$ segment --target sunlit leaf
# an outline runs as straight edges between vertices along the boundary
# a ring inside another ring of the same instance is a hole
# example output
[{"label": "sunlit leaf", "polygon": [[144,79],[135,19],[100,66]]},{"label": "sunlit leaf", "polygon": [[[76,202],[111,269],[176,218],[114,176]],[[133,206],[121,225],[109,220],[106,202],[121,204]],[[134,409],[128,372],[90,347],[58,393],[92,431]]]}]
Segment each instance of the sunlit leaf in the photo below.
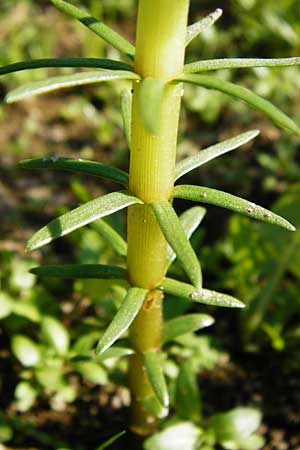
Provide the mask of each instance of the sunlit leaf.
[{"label": "sunlit leaf", "polygon": [[47,265],[34,268],[29,271],[37,276],[52,277],[67,279],[81,279],[85,278],[90,279],[126,279],[127,274],[126,270],[120,267],[107,265],[85,264],[84,265],[78,264],[61,264],[57,265]]},{"label": "sunlit leaf", "polygon": [[202,277],[200,265],[196,255],[188,239],[177,215],[171,204],[167,201],[163,201],[151,204],[152,207],[161,229],[167,241],[176,253],[177,257],[191,281],[196,286],[202,286]]},{"label": "sunlit leaf", "polygon": [[169,398],[168,391],[165,379],[162,368],[161,354],[157,351],[148,351],[143,353],[143,358],[148,378],[155,394],[162,405],[167,408],[169,405]]},{"label": "sunlit leaf", "polygon": [[[189,239],[201,222],[206,213],[206,209],[201,207],[194,207],[187,210],[179,216],[180,221],[183,229],[188,239]],[[176,257],[176,254],[172,248],[168,245],[167,252],[167,267],[171,266],[170,265]]]},{"label": "sunlit leaf", "polygon": [[75,369],[86,379],[97,385],[104,385],[108,383],[108,375],[105,369],[102,367],[96,362],[92,360],[88,361],[82,361],[75,364]]},{"label": "sunlit leaf", "polygon": [[58,354],[62,355],[66,354],[69,348],[70,338],[67,330],[63,324],[55,318],[50,316],[45,316],[41,323],[41,327],[42,333],[47,342],[56,350]]},{"label": "sunlit leaf", "polygon": [[242,441],[256,431],[260,424],[262,417],[261,412],[255,408],[239,407],[227,412],[214,415],[209,421],[210,426],[213,428],[216,434],[218,442],[234,440]]},{"label": "sunlit leaf", "polygon": [[219,143],[202,150],[198,153],[178,162],[176,165],[175,180],[177,180],[185,174],[189,172],[194,169],[203,165],[209,161],[237,148],[248,142],[259,134],[259,130],[254,130],[247,132],[243,133]]},{"label": "sunlit leaf", "polygon": [[114,318],[105,332],[98,343],[96,349],[96,354],[98,355],[105,352],[109,348],[128,328],[138,313],[144,301],[148,291],[144,289],[135,287],[129,289],[127,294],[122,304]]},{"label": "sunlit leaf", "polygon": [[53,58],[49,59],[40,59],[25,61],[18,62],[4,66],[0,66],[0,75],[3,75],[15,72],[26,70],[44,68],[52,68],[56,67],[65,68],[71,68],[75,67],[86,68],[97,68],[102,69],[121,70],[132,71],[133,67],[128,64],[118,61],[106,59],[94,58]]},{"label": "sunlit leaf", "polygon": [[213,70],[224,69],[256,68],[257,67],[282,67],[300,65],[300,57],[292,57],[288,58],[266,58],[268,59],[260,58],[237,58],[202,60],[184,65],[184,73],[196,73]]},{"label": "sunlit leaf", "polygon": [[102,362],[106,360],[116,358],[120,358],[125,356],[129,356],[133,354],[134,354],[134,350],[132,348],[126,347],[122,347],[118,345],[111,347],[104,352],[99,355],[96,356],[96,360],[100,362],[101,361]]},{"label": "sunlit leaf", "polygon": [[12,349],[13,353],[20,362],[26,367],[36,366],[39,363],[41,355],[40,356],[40,351],[36,343],[26,336],[20,335],[15,335],[12,339]]},{"label": "sunlit leaf", "polygon": [[[29,382],[25,381],[21,381],[16,387],[14,395],[16,402],[16,407],[19,412],[24,412],[29,410],[34,404],[38,394],[38,392]],[[1,443],[1,439],[0,437],[0,441]]]},{"label": "sunlit leaf", "polygon": [[201,416],[201,400],[195,371],[192,360],[186,360],[181,364],[178,376],[176,380],[176,389],[175,393],[176,405],[176,410],[178,417],[185,420],[189,420],[193,422],[198,422]]},{"label": "sunlit leaf", "polygon": [[85,174],[111,180],[117,183],[119,183],[127,187],[128,185],[128,174],[120,169],[113,167],[109,165],[93,161],[72,158],[62,157],[54,155],[54,156],[30,159],[21,161],[18,165],[26,169],[41,169],[64,170]]},{"label": "sunlit leaf", "polygon": [[45,80],[32,82],[24,85],[13,90],[7,94],[6,99],[7,103],[12,103],[27,98],[61,89],[109,81],[120,80],[135,80],[140,79],[138,75],[129,71],[105,70],[94,71],[82,72],[69,75],[62,75],[48,78]]},{"label": "sunlit leaf", "polygon": [[181,82],[186,82],[200,86],[209,89],[214,89],[246,102],[250,106],[264,114],[278,126],[288,130],[300,136],[300,130],[294,121],[270,102],[259,96],[246,88],[219,78],[209,75],[184,74],[175,80]]},{"label": "sunlit leaf", "polygon": [[195,288],[194,286],[172,279],[165,277],[160,287],[163,291],[167,293],[175,296],[184,298],[188,300],[213,306],[229,307],[242,308],[245,306],[242,302],[233,297],[229,295],[210,290],[199,288]]},{"label": "sunlit leaf", "polygon": [[163,329],[163,342],[166,343],[184,334],[196,331],[209,326],[214,323],[214,319],[210,316],[206,314],[185,314],[187,315],[180,316],[165,322]]},{"label": "sunlit leaf", "polygon": [[126,256],[127,254],[127,244],[126,242],[118,232],[113,229],[110,225],[103,220],[99,219],[101,220],[99,220],[93,224],[93,228],[109,243],[116,252],[118,254],[122,256]]},{"label": "sunlit leaf", "polygon": [[135,48],[132,44],[109,27],[94,17],[90,15],[90,13],[80,9],[69,3],[65,1],[61,0],[51,0],[54,5],[60,10],[70,16],[77,19],[86,26],[92,31],[103,39],[108,43],[125,55],[131,59],[134,59],[135,52]]},{"label": "sunlit leaf", "polygon": [[55,239],[65,235],[87,224],[125,208],[130,205],[138,203],[142,203],[140,200],[124,191],[115,192],[102,196],[90,201],[79,207],[53,220],[47,225],[34,234],[28,242],[27,247],[28,250],[33,250],[47,244]]},{"label": "sunlit leaf", "polygon": [[8,294],[4,292],[0,292],[0,319],[2,319],[10,315],[13,310],[14,301],[13,300]]},{"label": "sunlit leaf", "polygon": [[159,128],[161,111],[161,107],[164,90],[165,82],[163,79],[148,77],[150,78],[144,78],[140,83],[137,91],[137,95],[139,111],[142,122],[144,126],[150,133],[155,134],[159,133]]},{"label": "sunlit leaf", "polygon": [[123,90],[121,94],[121,109],[123,124],[125,135],[127,142],[129,148],[130,148],[131,142],[131,131],[132,109],[132,96],[131,89],[126,89],[128,90]]},{"label": "sunlit leaf", "polygon": [[178,198],[182,198],[193,201],[197,201],[203,203],[207,203],[222,207],[261,221],[277,225],[290,231],[295,231],[295,227],[283,218],[268,210],[251,202],[228,193],[213,189],[200,186],[182,185],[174,187],[174,197]]},{"label": "sunlit leaf", "polygon": [[110,438],[98,447],[97,448],[96,450],[103,450],[110,446],[111,445],[117,440],[125,434],[126,434],[126,432],[125,430],[116,434]]},{"label": "sunlit leaf", "polygon": [[199,21],[189,26],[188,26],[187,30],[186,41],[186,46],[201,33],[213,25],[221,16],[223,12],[222,9],[218,8],[213,12],[211,13],[210,14]]},{"label": "sunlit leaf", "polygon": [[146,440],[144,444],[144,450],[194,450],[197,448],[197,443],[199,438],[203,432],[200,428],[196,427],[193,423],[189,422],[180,422],[166,428],[162,431],[153,435]]}]

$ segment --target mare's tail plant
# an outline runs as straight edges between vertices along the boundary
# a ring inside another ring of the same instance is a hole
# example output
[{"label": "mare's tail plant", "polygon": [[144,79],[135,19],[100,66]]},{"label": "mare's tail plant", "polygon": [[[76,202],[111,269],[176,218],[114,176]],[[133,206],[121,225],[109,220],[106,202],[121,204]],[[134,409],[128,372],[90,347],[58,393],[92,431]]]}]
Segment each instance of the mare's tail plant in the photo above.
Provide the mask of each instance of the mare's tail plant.
[{"label": "mare's tail plant", "polygon": [[[34,234],[27,244],[28,250],[34,250],[85,225],[128,207],[128,243],[104,222],[100,222],[108,239],[118,253],[127,258],[124,267],[100,265],[45,265],[31,270],[35,275],[51,277],[72,278],[124,279],[128,282],[128,291],[120,308],[96,347],[96,357],[105,352],[129,329],[129,342],[133,352],[129,365],[129,385],[132,396],[132,430],[144,435],[152,431],[157,419],[168,415],[169,396],[161,361],[161,350],[164,344],[180,335],[212,324],[213,318],[204,314],[186,315],[163,323],[162,306],[165,294],[204,304],[225,307],[244,307],[243,303],[231,296],[203,288],[201,266],[188,238],[199,225],[206,211],[202,206],[193,207],[178,217],[173,205],[173,199],[182,198],[202,204],[213,204],[250,217],[277,225],[292,231],[294,227],[285,219],[251,202],[228,193],[202,186],[174,184],[186,173],[221,155],[233,150],[254,138],[260,131],[248,131],[212,146],[176,164],[176,148],[180,107],[184,84],[189,83],[208,89],[214,89],[244,102],[269,118],[278,126],[300,136],[300,131],[295,123],[274,105],[242,86],[226,81],[210,73],[222,69],[238,69],[265,66],[287,66],[300,64],[300,58],[266,59],[230,59],[204,60],[184,65],[185,47],[200,33],[215,22],[222,14],[220,8],[196,24],[187,27],[190,0],[139,0],[135,47],[120,35],[85,11],[64,0],[51,0],[58,9],[79,21],[120,52],[126,62],[95,58],[69,58],[47,59],[19,62],[0,68],[1,75],[16,71],[46,67],[87,68],[91,70],[53,77],[17,88],[8,94],[6,100],[10,103],[55,90],[94,83],[128,80],[128,88],[121,95],[121,109],[126,137],[130,151],[130,174],[102,163],[56,156],[26,160],[19,164],[26,169],[48,169],[73,171],[111,180],[121,185],[123,189],[94,199],[55,219]],[[167,277],[168,268],[176,256],[189,279],[183,282]]]}]

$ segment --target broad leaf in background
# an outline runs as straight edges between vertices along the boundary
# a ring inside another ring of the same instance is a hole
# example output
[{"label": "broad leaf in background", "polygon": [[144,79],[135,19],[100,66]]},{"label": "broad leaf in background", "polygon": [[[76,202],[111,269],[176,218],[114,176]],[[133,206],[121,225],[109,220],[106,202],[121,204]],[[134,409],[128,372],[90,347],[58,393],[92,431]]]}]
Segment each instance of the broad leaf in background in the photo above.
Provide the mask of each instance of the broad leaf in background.
[{"label": "broad leaf in background", "polygon": [[147,450],[195,450],[199,438],[203,432],[202,429],[194,425],[190,422],[178,422],[177,424],[169,426],[162,431],[153,435],[146,440],[144,444],[144,449]]},{"label": "broad leaf in background", "polygon": [[52,241],[57,238],[65,235],[87,224],[125,208],[130,205],[143,202],[125,191],[118,191],[102,196],[90,201],[79,207],[53,220],[47,225],[34,234],[28,242],[27,247],[28,250],[34,250]]},{"label": "broad leaf in background", "polygon": [[56,318],[48,316],[44,316],[41,323],[41,328],[42,334],[45,339],[56,351],[60,355],[66,355],[69,349],[70,339],[68,332],[64,325],[59,321]]},{"label": "broad leaf in background", "polygon": [[200,264],[188,239],[177,215],[171,204],[167,201],[163,201],[151,204],[153,210],[162,231],[167,241],[176,253],[177,257],[191,281],[197,287],[202,285],[202,277]]},{"label": "broad leaf in background", "polygon": [[17,359],[26,367],[36,366],[39,362],[41,357],[40,351],[37,344],[30,339],[26,336],[20,335],[15,335],[12,339],[12,350]]},{"label": "broad leaf in background", "polygon": [[128,328],[138,313],[146,297],[148,291],[141,288],[134,287],[129,289],[127,294],[120,308],[102,337],[98,343],[96,349],[96,354],[98,355],[106,351]]},{"label": "broad leaf in background", "polygon": [[195,288],[194,286],[169,278],[164,278],[160,288],[165,292],[178,297],[182,297],[190,301],[194,301],[200,303],[213,306],[230,307],[239,308],[243,308],[245,305],[240,301],[231,296],[214,291],[201,288]]},{"label": "broad leaf in background", "polygon": [[300,130],[294,121],[270,102],[259,96],[246,88],[213,76],[189,74],[184,74],[173,80],[173,82],[186,82],[200,86],[209,89],[217,90],[233,97],[244,101],[255,109],[264,114],[278,126],[288,130],[297,135],[300,136]]},{"label": "broad leaf in background", "polygon": [[7,94],[6,99],[7,103],[12,103],[37,95],[39,95],[57,90],[67,88],[98,83],[107,81],[124,80],[136,80],[140,78],[139,75],[129,71],[105,70],[99,70],[97,71],[83,72],[70,75],[64,75],[47,78],[46,80],[33,82],[20,87],[13,90]]},{"label": "broad leaf in background", "polygon": [[42,169],[65,170],[77,173],[87,174],[88,175],[110,180],[128,187],[128,179],[129,177],[127,173],[117,168],[98,162],[79,159],[63,157],[55,155],[53,156],[24,160],[18,163],[19,166],[26,169]]},{"label": "broad leaf in background", "polygon": [[277,225],[290,231],[295,231],[295,227],[285,219],[266,209],[251,202],[228,193],[210,188],[200,186],[184,185],[180,185],[174,187],[174,198],[183,198],[189,200],[216,205],[261,221]]},{"label": "broad leaf in background", "polygon": [[157,351],[148,351],[143,353],[143,358],[148,378],[155,394],[160,403],[165,407],[168,408],[169,404],[169,398],[168,391],[165,379],[162,368],[161,353]]},{"label": "broad leaf in background", "polygon": [[211,160],[217,157],[235,149],[248,142],[252,139],[256,137],[260,132],[259,130],[251,130],[253,131],[246,132],[232,138],[224,141],[202,150],[198,153],[187,158],[181,161],[176,164],[175,181],[177,180],[185,174],[196,168],[201,166]]},{"label": "broad leaf in background", "polygon": [[51,0],[52,2],[58,9],[72,17],[77,19],[95,33],[111,45],[129,58],[134,59],[135,52],[135,48],[132,44],[109,27],[94,17],[93,17],[87,12],[78,8],[71,4],[63,0]]}]

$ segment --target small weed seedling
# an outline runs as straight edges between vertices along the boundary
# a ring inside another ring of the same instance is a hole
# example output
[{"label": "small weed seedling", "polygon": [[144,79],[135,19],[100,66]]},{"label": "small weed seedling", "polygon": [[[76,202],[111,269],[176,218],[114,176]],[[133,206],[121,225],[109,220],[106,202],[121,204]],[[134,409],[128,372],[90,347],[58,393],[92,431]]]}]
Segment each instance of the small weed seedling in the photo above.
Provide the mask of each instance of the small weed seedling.
[{"label": "small weed seedling", "polygon": [[[10,103],[59,89],[103,82],[128,81],[128,89],[121,94],[121,109],[130,155],[130,174],[99,162],[55,156],[26,160],[19,164],[26,169],[48,169],[72,171],[110,180],[121,185],[123,189],[94,199],[55,219],[34,234],[27,244],[27,250],[35,250],[77,229],[128,207],[128,237],[127,242],[103,221],[106,236],[118,254],[124,257],[124,266],[94,265],[46,265],[30,270],[36,275],[46,277],[126,280],[128,287],[127,293],[116,315],[98,343],[93,358],[98,359],[105,352],[118,350],[118,341],[128,329],[128,344],[130,356],[128,380],[132,402],[131,429],[144,436],[154,431],[156,419],[168,416],[169,394],[163,367],[162,349],[165,344],[186,333],[198,330],[213,324],[213,318],[205,314],[187,314],[163,323],[162,305],[165,294],[192,302],[223,307],[242,308],[244,303],[228,295],[205,289],[203,285],[201,267],[189,239],[204,217],[206,211],[201,205],[191,208],[178,217],[172,204],[174,199],[181,198],[204,204],[211,204],[294,231],[294,227],[285,219],[251,202],[231,194],[203,186],[182,185],[176,182],[186,173],[219,156],[238,148],[258,135],[258,130],[248,131],[212,146],[176,164],[176,150],[180,107],[184,84],[188,83],[207,89],[213,89],[245,102],[251,107],[264,114],[278,126],[300,136],[300,131],[296,124],[274,105],[244,87],[231,83],[211,74],[221,69],[236,69],[260,67],[290,66],[300,64],[300,58],[264,59],[221,59],[203,60],[184,65],[185,48],[191,41],[220,17],[222,12],[220,8],[199,22],[187,27],[189,0],[139,0],[135,47],[109,27],[86,12],[63,0],[51,1],[61,11],[78,20],[122,54],[126,62],[95,58],[65,58],[36,60],[16,63],[0,68],[0,75],[22,70],[48,67],[89,68],[90,70],[51,78],[19,87],[8,94],[6,100]],[[190,282],[183,282],[166,276],[169,266],[177,258]],[[225,432],[219,440],[226,446],[226,428],[232,417],[221,415],[214,418],[214,424]],[[181,433],[187,433],[190,438],[194,431],[181,425]],[[257,448],[258,441],[254,439],[247,448]],[[157,446],[149,440],[149,449]],[[228,448],[243,448],[241,444]]]}]

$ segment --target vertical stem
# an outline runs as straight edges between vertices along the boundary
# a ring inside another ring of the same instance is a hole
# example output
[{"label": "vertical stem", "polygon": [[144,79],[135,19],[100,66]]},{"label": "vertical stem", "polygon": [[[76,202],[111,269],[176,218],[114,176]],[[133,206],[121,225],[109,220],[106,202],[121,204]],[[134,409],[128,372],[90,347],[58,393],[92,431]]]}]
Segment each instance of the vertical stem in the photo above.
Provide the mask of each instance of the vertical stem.
[{"label": "vertical stem", "polygon": [[[129,371],[129,382],[132,394],[133,410],[133,418],[132,429],[141,434],[146,434],[152,431],[155,420],[152,414],[145,409],[142,402],[153,394],[143,366],[141,352],[149,350],[159,350],[161,345],[162,323],[162,293],[154,290],[165,274],[167,245],[149,205],[139,205],[128,208],[128,267],[130,280],[133,284],[150,290],[142,309],[131,327],[130,338],[137,354],[131,359]],[[144,128],[140,118],[137,99],[139,84],[135,83],[133,90],[132,129],[129,186],[132,192],[146,203],[171,199],[173,189],[178,126],[182,87],[170,85],[165,89],[161,110],[159,133],[154,135]],[[144,78],[149,77],[169,79],[182,73],[183,67],[186,31],[189,0],[140,0],[138,13],[135,70]]]}]

